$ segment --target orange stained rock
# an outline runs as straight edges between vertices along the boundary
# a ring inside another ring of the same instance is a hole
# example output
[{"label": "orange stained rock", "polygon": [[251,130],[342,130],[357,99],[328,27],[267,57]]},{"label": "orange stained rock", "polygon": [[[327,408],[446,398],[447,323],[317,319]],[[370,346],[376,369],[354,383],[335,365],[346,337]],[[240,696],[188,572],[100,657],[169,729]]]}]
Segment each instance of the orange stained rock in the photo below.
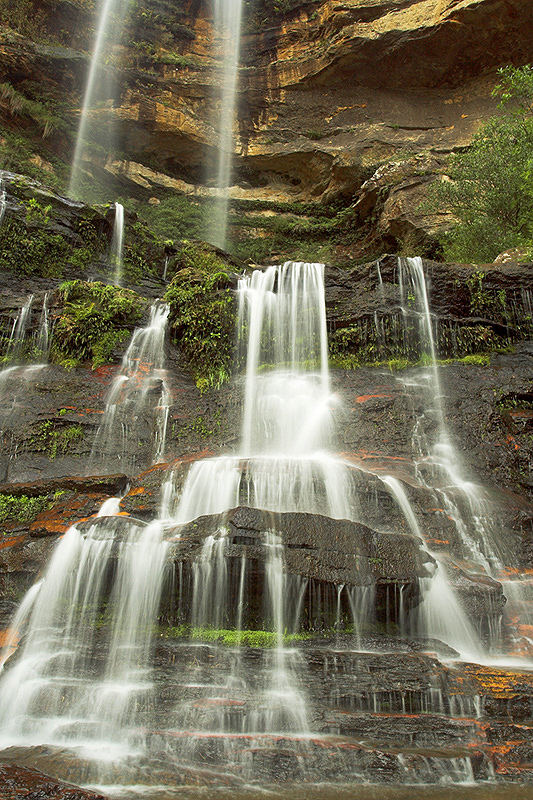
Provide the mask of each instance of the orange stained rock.
[{"label": "orange stained rock", "polygon": [[6,548],[24,542],[26,538],[23,534],[19,536],[17,536],[1,539],[0,540],[0,549]]},{"label": "orange stained rock", "polygon": [[144,487],[138,487],[129,491],[127,496],[133,496],[137,495],[144,494],[146,491]]},{"label": "orange stained rock", "polygon": [[371,399],[376,398],[390,398],[394,396],[387,394],[369,394],[367,395],[362,395],[355,398],[355,403],[361,404],[366,402]]},{"label": "orange stained rock", "polygon": [[[16,650],[20,641],[20,635],[18,631],[8,628],[0,631],[0,650],[6,648],[8,649],[0,653],[0,666],[4,664]],[[7,647],[9,643],[10,647]]]},{"label": "orange stained rock", "polygon": [[64,523],[56,518],[57,519],[38,519],[31,524],[29,528],[30,531],[44,530],[50,533],[64,533],[68,530],[70,526]]},{"label": "orange stained rock", "polygon": [[7,629],[0,630],[0,648],[6,646],[11,639],[13,643],[16,646],[20,640],[19,632],[9,628],[5,628]]},{"label": "orange stained rock", "polygon": [[490,693],[493,697],[508,698],[516,696],[518,690],[516,686],[518,683],[527,685],[533,688],[533,673],[523,672],[519,670],[515,671],[472,664],[465,664],[464,669],[467,674],[478,681],[485,692]]}]

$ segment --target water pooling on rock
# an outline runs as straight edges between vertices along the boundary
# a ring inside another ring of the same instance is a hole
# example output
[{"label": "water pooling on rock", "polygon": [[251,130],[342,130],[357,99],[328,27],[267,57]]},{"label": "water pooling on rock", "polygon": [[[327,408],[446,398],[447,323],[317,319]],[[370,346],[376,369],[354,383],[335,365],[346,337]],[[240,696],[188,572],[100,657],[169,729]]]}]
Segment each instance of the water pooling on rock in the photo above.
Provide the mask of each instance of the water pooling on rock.
[{"label": "water pooling on rock", "polygon": [[[424,548],[423,534],[406,491],[394,477],[371,472],[334,455],[339,400],[331,391],[328,367],[323,264],[287,264],[255,271],[239,283],[239,327],[246,360],[242,437],[236,453],[193,463],[181,489],[178,473],[167,475],[157,519],[149,524],[116,515],[117,502],[104,506],[101,516],[74,526],[59,543],[40,585],[27,595],[16,620],[26,633],[0,684],[3,744],[47,744],[75,751],[65,762],[78,781],[108,784],[312,780],[467,781],[490,778],[490,763],[483,751],[475,757],[461,743],[483,709],[479,686],[473,679],[467,696],[450,670],[406,640],[368,639],[375,624],[426,639],[437,636],[466,654],[479,654],[482,646],[467,620],[443,565]],[[155,305],[148,326],[135,333],[109,398],[94,452],[122,453],[122,444],[111,436],[119,418],[125,436],[134,435],[127,425],[144,403],[159,409],[166,306]],[[461,715],[459,724],[446,720],[448,746],[431,747],[436,740],[424,727],[421,747],[399,747],[411,713]],[[316,631],[329,631],[335,643],[322,647],[293,638]],[[454,651],[432,640],[425,646],[455,657]],[[389,734],[371,714],[388,713]],[[154,635],[161,625],[173,634],[163,640]],[[373,736],[384,742],[385,751],[374,749]],[[256,635],[264,647],[249,647]],[[375,673],[384,675],[378,689]]]}]

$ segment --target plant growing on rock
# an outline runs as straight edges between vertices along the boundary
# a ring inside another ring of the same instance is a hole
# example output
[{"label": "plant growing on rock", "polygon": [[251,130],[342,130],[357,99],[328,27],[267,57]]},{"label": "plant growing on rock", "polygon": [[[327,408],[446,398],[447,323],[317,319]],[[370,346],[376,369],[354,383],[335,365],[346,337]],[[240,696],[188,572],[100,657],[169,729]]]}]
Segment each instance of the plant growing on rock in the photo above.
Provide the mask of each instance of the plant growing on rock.
[{"label": "plant growing on rock", "polygon": [[170,305],[171,326],[176,342],[185,356],[193,372],[198,386],[202,391],[212,387],[218,387],[228,378],[232,357],[235,323],[234,299],[230,287],[230,281],[227,271],[228,266],[216,252],[200,244],[184,241],[181,245],[176,265],[178,269],[164,296],[164,300]]},{"label": "plant growing on rock", "polygon": [[449,180],[436,183],[435,196],[437,207],[451,210],[458,222],[443,240],[445,258],[449,260],[484,262],[492,261],[501,251],[517,247],[533,248],[533,67],[528,65],[518,69],[509,67],[500,70],[500,82],[495,88],[493,94],[501,98],[500,107],[507,107],[502,114],[487,121],[476,134],[470,147],[451,156],[448,172]]},{"label": "plant growing on rock", "polygon": [[132,326],[142,315],[142,301],[134,291],[97,282],[86,282],[79,280],[63,282],[59,288],[59,292],[63,305],[63,310],[55,326],[52,353],[54,361],[61,363],[67,362],[72,366],[79,362],[91,360],[94,369],[108,361],[115,347],[127,339]]}]

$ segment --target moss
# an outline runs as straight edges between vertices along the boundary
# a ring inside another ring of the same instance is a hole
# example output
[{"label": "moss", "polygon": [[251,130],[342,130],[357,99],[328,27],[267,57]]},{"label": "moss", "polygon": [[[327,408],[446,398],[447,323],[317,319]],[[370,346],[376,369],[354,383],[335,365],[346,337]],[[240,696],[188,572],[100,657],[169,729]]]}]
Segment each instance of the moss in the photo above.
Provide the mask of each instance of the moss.
[{"label": "moss", "polygon": [[198,387],[203,391],[213,387],[219,387],[229,376],[232,358],[235,328],[235,303],[227,270],[228,266],[216,252],[207,246],[191,242],[184,241],[180,244],[178,254],[170,268],[174,276],[164,296],[164,300],[169,304],[171,329],[176,342],[185,356],[196,379]]},{"label": "moss", "polygon": [[71,249],[63,237],[48,230],[39,223],[25,224],[20,220],[8,218],[0,229],[0,264],[2,268],[17,272],[40,275],[44,277],[60,277],[62,270],[62,265],[67,259]]},{"label": "moss", "polygon": [[55,326],[51,354],[54,361],[68,367],[73,363],[91,360],[94,369],[108,361],[115,347],[127,339],[131,328],[142,316],[142,300],[134,291],[97,282],[89,282],[75,280],[63,283],[59,288],[60,295],[63,302],[63,310]]},{"label": "moss", "polygon": [[0,523],[18,522],[23,523],[33,521],[41,512],[50,508],[56,503],[65,492],[59,491],[51,495],[41,495],[30,497],[25,495],[17,496],[6,494],[0,494]]},{"label": "moss", "polygon": [[[184,626],[164,628],[159,631],[162,638],[180,638],[198,640],[206,642],[215,642],[222,645],[232,647],[239,645],[254,648],[272,648],[278,645],[278,636],[275,632],[259,630],[247,630],[243,631],[222,629],[199,628]],[[311,634],[285,634],[281,637],[284,644],[311,638]]]},{"label": "moss", "polygon": [[79,425],[73,425],[56,427],[52,420],[46,420],[34,428],[31,436],[29,442],[33,450],[46,453],[52,461],[59,455],[64,455],[70,448],[73,443],[82,439],[84,435],[83,428]]},{"label": "moss", "polygon": [[7,108],[11,116],[24,117],[31,119],[41,131],[43,138],[47,137],[52,133],[56,131],[68,132],[69,126],[65,119],[66,109],[65,104],[59,104],[51,100],[44,100],[42,94],[42,86],[40,90],[39,100],[20,91],[10,83],[4,81],[0,86],[0,99]]},{"label": "moss", "polygon": [[[349,370],[363,367],[380,368],[388,368],[391,372],[400,371],[412,367],[424,367],[430,365],[432,362],[431,358],[424,353],[421,358],[414,360],[410,360],[406,358],[396,358],[385,360],[364,361],[357,358],[357,356],[348,354],[349,355],[335,355],[330,358],[330,367]],[[500,347],[488,353],[478,353],[472,354],[462,357],[442,359],[437,359],[435,363],[440,366],[455,364],[462,364],[472,366],[487,366],[490,364],[491,354],[496,353],[508,352],[512,349],[509,347]]]},{"label": "moss", "polygon": [[147,276],[157,277],[163,264],[165,248],[164,243],[159,239],[142,222],[136,221],[131,224],[127,224],[124,240],[123,259],[123,271],[124,279],[132,283],[139,282]]}]

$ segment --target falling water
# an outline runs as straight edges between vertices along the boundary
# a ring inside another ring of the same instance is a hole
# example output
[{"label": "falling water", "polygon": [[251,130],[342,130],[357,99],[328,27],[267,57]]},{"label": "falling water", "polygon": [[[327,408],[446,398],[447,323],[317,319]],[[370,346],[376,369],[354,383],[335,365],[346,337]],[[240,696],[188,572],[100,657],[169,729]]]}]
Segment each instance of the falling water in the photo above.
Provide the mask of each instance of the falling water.
[{"label": "falling water", "polygon": [[111,266],[114,266],[114,281],[115,285],[120,285],[122,278],[123,250],[124,226],[124,206],[116,201],[115,206],[115,214],[113,232],[111,244],[110,259]]},{"label": "falling water", "polygon": [[[427,284],[422,259],[418,258],[399,259],[400,290],[404,317],[415,314],[418,319],[420,340],[429,357],[428,371],[422,377],[422,383],[417,383],[424,391],[426,398],[425,412],[417,420],[413,436],[414,450],[419,453],[415,464],[418,478],[425,487],[433,491],[455,525],[468,558],[478,565],[489,575],[498,577],[504,566],[502,546],[492,529],[491,510],[482,488],[465,478],[460,456],[453,444],[446,425],[442,390],[434,337],[434,319],[430,309]],[[516,599],[521,593],[522,587],[517,583],[508,583],[505,592]],[[408,289],[414,293],[417,309],[407,307],[406,296]],[[428,421],[434,433],[427,435],[425,431]],[[528,585],[523,583],[524,591],[530,591]],[[441,578],[446,571],[439,568]],[[436,592],[434,584],[430,591]]]},{"label": "falling water", "polygon": [[[9,337],[5,346],[4,361],[5,366],[0,371],[0,430],[5,429],[10,415],[16,408],[20,397],[28,392],[34,379],[47,364],[50,343],[49,292],[44,295],[38,326],[35,330],[32,324],[35,306],[35,296],[30,294],[14,319]],[[4,452],[8,449],[4,442]]]},{"label": "falling water", "polygon": [[165,447],[170,399],[165,366],[164,344],[169,312],[169,306],[157,303],[151,307],[149,324],[143,328],[137,328],[123,357],[121,368],[110,388],[102,421],[96,433],[90,459],[90,470],[97,465],[110,470],[113,459],[123,462],[128,459],[131,447],[145,431],[147,420],[153,431],[151,461],[161,460]]},{"label": "falling water", "polygon": [[216,182],[217,192],[214,213],[208,229],[208,240],[221,248],[225,247],[227,235],[229,195],[234,144],[234,130],[237,101],[237,91],[243,0],[214,0],[215,4],[214,23],[215,35],[221,42],[223,66],[218,108],[220,109],[219,119],[218,160]]},{"label": "falling water", "polygon": [[6,351],[6,360],[10,362],[17,362],[21,360],[24,354],[23,352],[24,348],[27,343],[27,336],[28,324],[31,318],[34,295],[30,294],[25,303],[21,308],[15,320],[14,320],[11,334]]},{"label": "falling water", "polygon": [[[422,602],[412,613],[412,618],[409,622],[411,633],[434,636],[459,651],[464,658],[479,658],[482,653],[482,645],[453,591],[448,579],[445,564],[433,554],[437,564],[436,574],[428,579],[421,579],[427,583],[422,586]],[[424,538],[417,520],[401,483],[393,476],[385,476],[381,479],[387,486],[402,511],[413,534],[424,543]]]},{"label": "falling water", "polygon": [[5,214],[7,201],[6,198],[7,194],[5,185],[3,179],[0,179],[0,225],[1,225]]},{"label": "falling water", "polygon": [[[349,464],[334,457],[336,397],[331,393],[328,369],[323,264],[286,264],[253,273],[239,283],[239,327],[247,350],[242,433],[239,453],[193,463],[181,492],[173,489],[172,473],[163,488],[158,519],[149,524],[118,516],[116,498],[104,505],[98,518],[70,529],[57,544],[40,586],[25,600],[18,615],[25,634],[13,666],[5,672],[0,685],[0,719],[6,743],[48,743],[80,747],[98,762],[97,780],[117,774],[104,761],[164,752],[166,765],[173,755],[178,766],[218,761],[247,779],[254,775],[250,753],[276,754],[280,738],[304,771],[310,739],[305,696],[299,677],[302,667],[299,651],[286,645],[285,631],[297,629],[306,581],[293,581],[285,567],[285,547],[274,522],[250,546],[234,547],[223,512],[242,504],[267,510],[313,512],[356,521],[361,516]],[[147,327],[136,330],[109,395],[92,456],[108,451],[122,457],[144,411],[164,406],[164,338],[169,308],[155,304]],[[214,642],[178,642],[184,653],[172,687],[174,702],[167,719],[156,718],[158,699],[168,688],[155,685],[149,662],[165,584],[171,566],[173,590],[190,630],[206,631],[230,625],[236,632],[237,647],[225,648]],[[424,591],[423,606],[411,626],[428,634],[441,636],[466,653],[476,652],[476,641],[451,591],[441,563]],[[250,582],[258,583],[263,606],[253,624],[272,633],[275,647],[254,654],[254,671],[241,644]],[[351,587],[338,586],[339,603],[347,591],[356,631],[374,603],[375,586]],[[380,478],[404,515],[413,534],[422,534],[403,488],[394,478]],[[202,516],[214,516],[190,567],[190,602],[182,603],[186,578],[184,564]],[[183,525],[192,522],[187,537]],[[120,429],[121,443],[113,436]]]},{"label": "falling water", "polygon": [[50,315],[49,308],[50,292],[46,292],[43,299],[43,303],[39,321],[39,325],[36,340],[36,349],[38,354],[44,361],[48,360],[50,345]]},{"label": "falling water", "polygon": [[334,441],[334,413],[339,401],[330,391],[327,352],[327,337],[323,277],[324,265],[287,262],[282,266],[270,267],[241,280],[238,289],[239,304],[238,327],[242,334],[242,344],[247,354],[242,433],[242,441],[238,455],[200,461],[192,467],[183,490],[176,519],[182,523],[206,513],[220,513],[241,503],[270,511],[301,511],[326,514],[335,518],[351,519],[354,515],[354,501],[350,487],[350,476],[345,464],[330,454]]},{"label": "falling water", "polygon": [[90,64],[85,90],[72,163],[68,195],[77,199],[79,194],[84,152],[87,143],[90,115],[96,104],[102,88],[102,70],[106,62],[106,50],[114,41],[118,41],[122,30],[122,24],[129,0],[101,0],[99,19]]},{"label": "falling water", "polygon": [[[15,666],[7,672],[1,685],[0,722],[3,746],[24,742],[83,745],[86,751],[103,759],[124,754],[133,747],[136,735],[129,733],[139,707],[149,695],[152,687],[147,671],[152,627],[159,605],[166,545],[161,539],[161,527],[156,523],[146,526],[125,522],[120,517],[100,518],[83,534],[73,526],[59,542],[42,581],[28,592],[16,620],[21,625],[22,608],[29,618],[26,634]],[[110,618],[109,632],[98,636],[100,618]],[[110,564],[115,564],[113,586],[109,594]],[[104,659],[96,677],[93,668]],[[100,651],[96,645],[101,637]]]}]

